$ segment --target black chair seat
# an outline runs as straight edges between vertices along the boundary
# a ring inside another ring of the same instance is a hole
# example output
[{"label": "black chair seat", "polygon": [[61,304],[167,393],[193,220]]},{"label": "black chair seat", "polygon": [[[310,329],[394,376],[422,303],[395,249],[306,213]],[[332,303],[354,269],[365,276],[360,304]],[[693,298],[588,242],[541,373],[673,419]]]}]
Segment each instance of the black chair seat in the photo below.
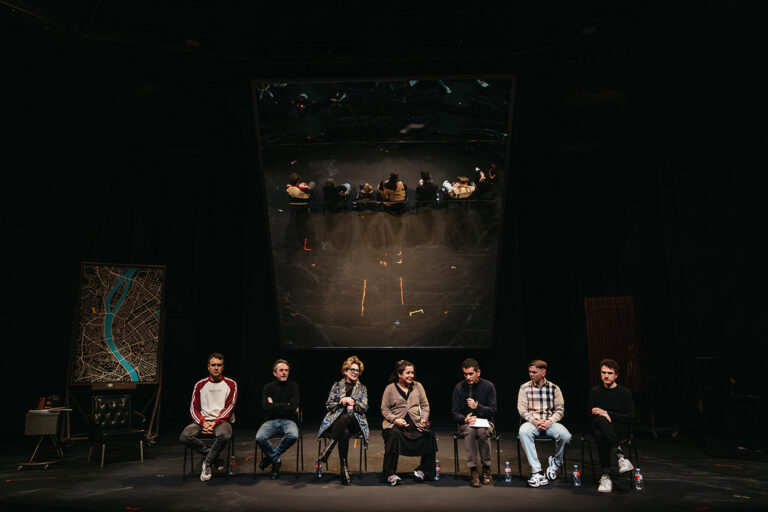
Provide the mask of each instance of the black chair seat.
[{"label": "black chair seat", "polygon": [[[298,477],[300,473],[299,467],[301,467],[301,472],[304,472],[303,456],[304,458],[303,449],[303,435],[302,431],[303,421],[303,410],[299,410],[296,419],[297,426],[299,431],[298,437],[296,441],[296,476]],[[258,464],[261,459],[258,455],[260,447],[258,443],[254,439],[254,455],[253,478],[255,479],[257,475],[257,470]],[[283,437],[274,437],[269,439],[271,441],[278,440]],[[262,449],[262,457],[266,456],[265,455]]]},{"label": "black chair seat", "polygon": [[97,432],[95,435],[100,438],[108,441],[120,438],[120,439],[131,440],[137,440],[144,439],[146,432],[142,429],[133,429],[127,428],[125,429],[117,429],[106,431]]},{"label": "black chair seat", "polygon": [[[568,444],[566,444],[564,449],[563,456],[562,464],[560,467],[561,477],[565,480],[567,480],[567,471],[564,469],[567,468],[567,452]],[[518,473],[522,477],[521,448],[521,442],[520,440],[519,429],[516,437],[517,441]],[[539,438],[534,438],[534,444],[542,443],[546,443],[551,442],[554,448],[555,443],[555,439],[547,437],[543,437]]]},{"label": "black chair seat", "polygon": [[[195,451],[189,446],[184,446],[184,456],[182,472],[182,481],[184,481],[189,474],[195,474],[194,459],[194,455]],[[230,474],[228,466],[235,456],[235,433],[233,428],[231,439],[227,442],[225,466],[226,479],[230,480]],[[197,437],[209,447],[211,446],[216,439],[214,434],[201,434]],[[190,470],[188,474],[186,467],[187,456],[188,452],[190,463],[189,468]]]},{"label": "black chair seat", "polygon": [[[364,440],[362,432],[351,434],[350,439],[355,439],[360,441],[359,456],[359,471],[358,469],[359,478],[362,478],[363,474],[363,463],[365,468],[365,472],[367,472],[367,451],[368,447]],[[327,446],[328,440],[332,439],[330,433],[326,430],[322,435],[318,437],[318,447],[317,456],[320,457],[321,451],[321,442],[323,447]],[[328,463],[326,460],[326,471],[328,468]]]},{"label": "black chair seat", "polygon": [[[626,453],[622,452],[633,464],[635,468],[640,467],[640,462],[637,447],[631,427],[628,436],[619,440],[617,445],[627,447]],[[592,444],[598,444],[595,439],[591,434],[581,433],[581,466],[583,471],[585,461],[584,452],[586,446],[589,450],[591,467],[592,478],[596,477],[595,464],[592,449]],[[633,480],[633,471],[627,473],[631,481]]]},{"label": "black chair seat", "polygon": [[87,460],[90,461],[95,447],[101,446],[101,469],[104,465],[107,445],[117,441],[138,441],[139,445],[140,461],[143,462],[143,441],[146,436],[146,431],[143,427],[147,418],[142,414],[131,409],[131,395],[99,395],[91,397],[91,414],[89,418],[89,442],[90,446]]},{"label": "black chair seat", "polygon": [[[464,434],[456,431],[453,435],[454,459],[454,478],[457,479],[458,477],[459,464],[458,459],[458,440],[465,438]],[[496,443],[497,459],[497,474],[499,478],[501,474],[500,463],[500,442],[502,438],[495,430],[493,430],[489,440]]]}]

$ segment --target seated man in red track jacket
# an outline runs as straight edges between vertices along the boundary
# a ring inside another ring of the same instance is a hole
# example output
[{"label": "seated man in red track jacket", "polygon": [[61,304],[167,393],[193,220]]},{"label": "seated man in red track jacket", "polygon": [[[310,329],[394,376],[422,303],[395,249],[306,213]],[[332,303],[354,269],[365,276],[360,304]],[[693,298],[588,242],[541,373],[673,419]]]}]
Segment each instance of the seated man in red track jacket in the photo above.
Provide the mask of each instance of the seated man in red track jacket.
[{"label": "seated man in red track jacket", "polygon": [[[223,466],[223,462],[219,458],[219,453],[231,438],[232,430],[230,423],[237,398],[237,385],[235,381],[223,376],[224,356],[219,353],[214,353],[209,356],[207,368],[209,372],[209,376],[197,382],[194,388],[190,408],[190,412],[194,422],[187,426],[181,434],[180,441],[204,456],[200,478],[202,482],[211,479],[211,465],[215,463],[219,466]],[[207,434],[215,436],[213,444],[209,447],[198,438],[202,434]]]}]

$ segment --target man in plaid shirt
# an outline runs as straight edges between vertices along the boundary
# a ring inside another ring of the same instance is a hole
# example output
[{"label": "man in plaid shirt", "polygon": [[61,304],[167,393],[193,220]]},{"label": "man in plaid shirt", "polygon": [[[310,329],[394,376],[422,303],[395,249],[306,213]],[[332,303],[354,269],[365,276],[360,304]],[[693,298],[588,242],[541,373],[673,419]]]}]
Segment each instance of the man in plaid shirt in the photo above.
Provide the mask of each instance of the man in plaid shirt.
[{"label": "man in plaid shirt", "polygon": [[[565,445],[570,442],[571,434],[559,421],[564,417],[564,401],[560,388],[556,385],[546,380],[547,362],[540,360],[534,360],[529,363],[528,372],[531,380],[520,386],[518,397],[518,412],[524,421],[519,428],[519,437],[533,474],[528,481],[529,486],[536,487],[548,484],[548,479],[555,480],[562,463]],[[538,458],[535,446],[535,439],[544,437],[554,438],[555,443],[555,456],[549,456],[548,465],[545,477]]]}]

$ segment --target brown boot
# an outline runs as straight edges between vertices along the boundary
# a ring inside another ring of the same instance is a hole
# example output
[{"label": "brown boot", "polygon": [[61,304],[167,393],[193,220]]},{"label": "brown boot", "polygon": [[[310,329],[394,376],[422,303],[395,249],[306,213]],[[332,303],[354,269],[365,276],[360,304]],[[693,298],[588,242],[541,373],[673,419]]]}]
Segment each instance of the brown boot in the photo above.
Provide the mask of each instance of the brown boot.
[{"label": "brown boot", "polygon": [[490,485],[493,483],[493,479],[491,473],[490,467],[485,465],[483,465],[482,478],[482,484],[485,485]]},{"label": "brown boot", "polygon": [[475,487],[481,487],[480,479],[479,475],[478,470],[475,466],[471,468],[470,481],[470,486]]}]

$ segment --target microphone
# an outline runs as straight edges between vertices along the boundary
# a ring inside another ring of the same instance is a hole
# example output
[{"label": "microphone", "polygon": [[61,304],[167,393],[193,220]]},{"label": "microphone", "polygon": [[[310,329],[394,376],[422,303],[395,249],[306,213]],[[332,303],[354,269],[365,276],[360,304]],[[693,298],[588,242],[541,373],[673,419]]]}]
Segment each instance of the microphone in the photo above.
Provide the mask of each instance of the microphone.
[{"label": "microphone", "polygon": [[469,390],[469,398],[472,399],[473,385],[474,384],[468,384]]}]

